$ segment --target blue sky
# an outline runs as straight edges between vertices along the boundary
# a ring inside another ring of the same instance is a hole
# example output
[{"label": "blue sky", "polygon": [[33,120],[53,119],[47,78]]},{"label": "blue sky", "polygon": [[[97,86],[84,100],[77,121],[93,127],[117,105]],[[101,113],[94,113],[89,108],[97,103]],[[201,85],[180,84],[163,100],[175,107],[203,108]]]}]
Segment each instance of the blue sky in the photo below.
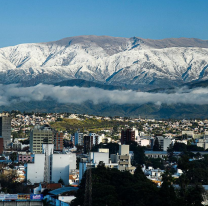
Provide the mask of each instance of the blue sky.
[{"label": "blue sky", "polygon": [[158,39],[176,37],[191,37],[203,39],[208,39],[208,11],[207,13],[208,4],[208,0],[0,0],[0,47],[15,45],[21,43],[44,42],[57,40],[65,37],[83,35],[106,35],[120,37],[130,37],[135,36],[145,38]]}]

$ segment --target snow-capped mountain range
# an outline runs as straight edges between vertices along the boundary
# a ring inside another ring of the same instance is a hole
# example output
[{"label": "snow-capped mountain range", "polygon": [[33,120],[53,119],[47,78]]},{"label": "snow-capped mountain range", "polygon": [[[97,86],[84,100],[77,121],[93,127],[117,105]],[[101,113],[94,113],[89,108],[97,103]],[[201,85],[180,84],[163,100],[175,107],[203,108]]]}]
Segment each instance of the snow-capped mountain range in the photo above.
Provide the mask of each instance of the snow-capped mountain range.
[{"label": "snow-capped mountain range", "polygon": [[135,37],[130,38],[126,38],[103,36],[79,36],[66,38],[58,41],[43,43],[38,43],[22,44],[15,46],[0,48],[0,83],[5,84],[25,82],[33,81],[37,83],[52,83],[70,79],[83,79],[101,83],[117,85],[132,85],[136,86],[147,85],[155,85],[159,86],[170,85],[179,85],[187,82],[191,82],[197,80],[204,80],[208,79],[208,41],[191,38],[175,38],[159,40],[144,39]]}]

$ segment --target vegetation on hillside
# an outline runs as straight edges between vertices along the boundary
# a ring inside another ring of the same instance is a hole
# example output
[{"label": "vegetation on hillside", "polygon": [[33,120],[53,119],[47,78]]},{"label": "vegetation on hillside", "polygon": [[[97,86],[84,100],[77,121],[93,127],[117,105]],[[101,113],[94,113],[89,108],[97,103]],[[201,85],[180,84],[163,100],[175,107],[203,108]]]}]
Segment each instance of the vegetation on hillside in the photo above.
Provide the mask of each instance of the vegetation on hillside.
[{"label": "vegetation on hillside", "polygon": [[198,118],[203,119],[207,118],[208,105],[204,105],[178,104],[173,104],[169,105],[165,104],[159,105],[149,103],[143,104],[134,104],[128,103],[130,104],[119,105],[111,104],[107,102],[100,104],[94,104],[91,102],[85,102],[81,104],[66,104],[58,103],[52,99],[48,99],[44,101],[35,101],[25,102],[24,104],[16,102],[12,104],[5,106],[0,106],[0,111],[10,111],[14,109],[24,112],[22,111],[32,112],[32,111],[45,113],[46,112],[63,113],[67,112],[68,113],[90,114],[94,115],[111,116],[121,116],[123,117],[128,116],[133,117],[137,117],[141,116],[143,118],[170,119],[168,118],[177,119],[181,119]]},{"label": "vegetation on hillside", "polygon": [[[126,124],[126,122],[122,122],[113,120],[108,121],[108,120],[92,118],[86,118],[83,120],[72,119],[68,119],[64,118],[59,121],[54,122],[56,123],[51,123],[51,127],[52,127],[58,130],[64,131],[68,130],[66,131],[74,132],[78,130],[78,129],[82,132],[84,132],[86,130],[92,132],[97,132],[108,129],[112,130],[117,130],[118,126],[125,126]],[[135,123],[134,125],[138,125],[140,123]],[[132,126],[133,125],[131,122],[130,126]]]}]

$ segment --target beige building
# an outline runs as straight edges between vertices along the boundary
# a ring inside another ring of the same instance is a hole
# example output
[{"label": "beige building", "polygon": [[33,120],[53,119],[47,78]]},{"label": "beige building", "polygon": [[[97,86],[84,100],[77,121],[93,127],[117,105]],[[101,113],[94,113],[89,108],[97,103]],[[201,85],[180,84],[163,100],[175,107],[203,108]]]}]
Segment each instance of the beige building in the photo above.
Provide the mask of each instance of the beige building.
[{"label": "beige building", "polygon": [[42,154],[42,145],[43,143],[48,144],[53,144],[53,141],[54,137],[52,129],[47,125],[42,126],[38,125],[37,126],[36,125],[32,131],[31,129],[30,136],[30,151],[33,153],[38,154]]},{"label": "beige building", "polygon": [[123,171],[128,171],[133,174],[136,168],[137,167],[135,167],[131,165],[131,156],[129,150],[129,145],[119,145],[119,153],[117,154],[111,154],[110,158],[112,163],[117,163],[118,165],[118,170]]},{"label": "beige building", "polygon": [[118,162],[118,169],[121,171],[126,171],[124,170],[128,171],[133,174],[136,168],[137,167],[132,166],[131,163],[131,157],[129,153],[129,145],[119,145],[119,149]]},{"label": "beige building", "polygon": [[182,131],[182,135],[187,135],[187,137],[192,138],[194,138],[194,131]]},{"label": "beige building", "polygon": [[197,147],[201,147],[205,149],[204,150],[208,149],[208,139],[206,138],[202,138],[204,139],[198,139],[197,146]]}]

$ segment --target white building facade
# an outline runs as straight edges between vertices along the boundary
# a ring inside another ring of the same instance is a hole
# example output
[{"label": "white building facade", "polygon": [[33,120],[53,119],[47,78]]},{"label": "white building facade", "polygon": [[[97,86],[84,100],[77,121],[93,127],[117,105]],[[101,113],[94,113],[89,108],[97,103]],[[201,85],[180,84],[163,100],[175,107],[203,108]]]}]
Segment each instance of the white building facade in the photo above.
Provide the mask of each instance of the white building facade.
[{"label": "white building facade", "polygon": [[56,183],[61,179],[63,180],[64,184],[68,185],[69,179],[69,175],[70,171],[76,169],[76,154],[72,153],[66,154],[53,154],[53,145],[51,144],[47,144],[49,145],[44,144],[43,146],[43,150],[44,154],[35,154],[34,157],[34,163],[27,163],[26,166],[26,177],[28,182],[29,180],[32,184],[36,183],[45,182],[52,183],[52,182]]}]

